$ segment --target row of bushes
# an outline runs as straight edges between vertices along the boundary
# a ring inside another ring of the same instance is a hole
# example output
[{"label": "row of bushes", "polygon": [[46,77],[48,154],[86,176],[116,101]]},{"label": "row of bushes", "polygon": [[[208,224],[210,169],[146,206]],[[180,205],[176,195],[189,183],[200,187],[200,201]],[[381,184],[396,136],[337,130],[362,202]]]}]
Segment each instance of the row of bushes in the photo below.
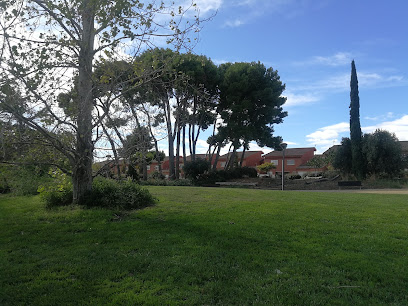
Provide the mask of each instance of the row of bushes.
[{"label": "row of bushes", "polygon": [[257,173],[256,169],[248,167],[240,167],[229,170],[221,170],[209,171],[199,175],[197,177],[193,182],[197,185],[201,186],[206,185],[211,185],[217,182],[223,182],[229,180],[235,179],[239,179],[245,177],[250,177],[252,178],[257,177]]},{"label": "row of bushes", "polygon": [[145,181],[139,181],[136,183],[142,186],[190,186],[192,185],[192,181],[188,179],[178,179],[174,180],[158,179],[154,179],[152,178]]},{"label": "row of bushes", "polygon": [[[157,200],[151,195],[147,189],[142,188],[136,183],[130,180],[120,181],[99,177],[93,180],[92,192],[86,195],[84,199],[80,204],[86,207],[93,207],[114,208],[127,210],[138,209],[153,205]],[[57,170],[53,175],[54,179],[51,183],[41,186],[38,190],[47,208],[69,205],[73,200],[72,182],[67,176]]]}]

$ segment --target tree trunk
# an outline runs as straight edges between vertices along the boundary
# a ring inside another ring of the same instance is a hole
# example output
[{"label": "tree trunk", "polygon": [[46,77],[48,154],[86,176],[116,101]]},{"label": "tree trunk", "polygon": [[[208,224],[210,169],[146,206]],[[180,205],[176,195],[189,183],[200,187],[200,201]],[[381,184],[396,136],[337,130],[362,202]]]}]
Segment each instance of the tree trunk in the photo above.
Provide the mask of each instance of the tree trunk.
[{"label": "tree trunk", "polygon": [[185,135],[186,125],[184,125],[183,128],[182,142],[183,152],[183,164],[185,165],[187,161],[186,158],[186,152],[185,139]]},{"label": "tree trunk", "polygon": [[118,154],[116,148],[115,144],[112,138],[108,133],[104,124],[102,122],[101,124],[102,128],[104,133],[108,139],[108,140],[110,144],[114,155],[115,163],[117,171],[118,178],[120,181],[121,177],[120,162]]},{"label": "tree trunk", "polygon": [[219,144],[218,147],[215,159],[213,166],[213,170],[216,170],[217,168],[217,164],[219,159],[221,148],[221,144]]},{"label": "tree trunk", "polygon": [[175,169],[175,178],[178,179],[180,178],[180,134],[181,132],[179,128],[176,134],[176,152]]},{"label": "tree trunk", "polygon": [[225,164],[224,168],[226,171],[229,167],[232,156],[230,155],[231,147],[234,145],[232,144],[231,144],[228,150],[226,164]]},{"label": "tree trunk", "polygon": [[244,143],[244,146],[240,161],[240,166],[241,168],[244,160],[244,158],[246,151],[246,146]]},{"label": "tree trunk", "polygon": [[94,43],[94,13],[93,2],[88,0],[84,0],[84,5],[82,15],[83,28],[79,60],[79,75],[78,94],[79,98],[78,107],[77,131],[75,163],[73,166],[73,203],[80,203],[86,193],[92,191],[92,168],[93,154],[92,131],[92,111],[93,107],[92,80],[92,67]]},{"label": "tree trunk", "polygon": [[142,170],[143,180],[146,181],[147,181],[148,176],[147,173],[147,165],[145,152],[143,150],[142,157]]}]

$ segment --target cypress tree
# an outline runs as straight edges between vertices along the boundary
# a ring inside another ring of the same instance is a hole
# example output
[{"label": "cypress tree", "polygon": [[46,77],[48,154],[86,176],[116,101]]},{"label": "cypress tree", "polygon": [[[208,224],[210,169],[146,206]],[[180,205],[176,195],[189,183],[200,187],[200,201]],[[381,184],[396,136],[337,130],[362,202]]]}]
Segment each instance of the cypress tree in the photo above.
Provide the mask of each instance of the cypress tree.
[{"label": "cypress tree", "polygon": [[350,135],[352,154],[352,171],[356,178],[361,180],[365,176],[363,155],[362,154],[362,134],[361,130],[359,109],[360,107],[358,86],[358,82],[355,64],[354,59],[351,64],[350,99]]}]

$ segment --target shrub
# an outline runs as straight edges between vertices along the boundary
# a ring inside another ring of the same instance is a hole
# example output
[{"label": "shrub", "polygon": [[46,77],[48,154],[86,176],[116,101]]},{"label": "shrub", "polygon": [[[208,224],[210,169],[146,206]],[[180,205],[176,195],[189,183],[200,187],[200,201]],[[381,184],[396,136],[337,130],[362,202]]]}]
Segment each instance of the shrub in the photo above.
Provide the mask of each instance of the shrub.
[{"label": "shrub", "polygon": [[7,193],[11,191],[10,187],[6,178],[4,177],[0,177],[0,194],[3,193]]},{"label": "shrub", "polygon": [[262,164],[258,166],[257,165],[257,169],[261,172],[265,172],[266,174],[269,170],[274,169],[277,167],[272,163],[264,163]]},{"label": "shrub", "polygon": [[294,174],[290,176],[289,177],[290,180],[301,179],[302,178],[301,175],[297,174]]},{"label": "shrub", "polygon": [[165,178],[165,176],[159,172],[156,171],[154,172],[150,175],[150,178],[157,180],[164,180]]},{"label": "shrub", "polygon": [[256,178],[258,175],[258,173],[256,169],[251,167],[242,167],[242,174],[243,176],[246,175],[251,178]]},{"label": "shrub", "polygon": [[178,179],[174,180],[168,180],[167,182],[167,186],[190,186],[192,185],[192,181],[188,179]]},{"label": "shrub", "polygon": [[127,172],[127,176],[129,176],[132,180],[136,181],[139,180],[139,176],[138,172],[133,165],[129,165],[128,168]]},{"label": "shrub", "polygon": [[217,182],[221,182],[233,179],[238,179],[244,176],[257,177],[257,173],[256,169],[248,167],[238,167],[230,170],[219,170],[211,171],[198,175],[197,179],[192,182],[197,185],[201,186],[206,185],[212,185]]},{"label": "shrub", "polygon": [[59,206],[63,206],[71,204],[73,199],[72,184],[70,178],[59,170],[50,170],[50,174],[54,180],[46,184],[39,186],[38,191],[42,199],[45,203],[47,208],[51,208]]},{"label": "shrub", "polygon": [[38,194],[38,189],[40,185],[45,184],[51,180],[47,173],[43,168],[32,165],[19,166],[15,165],[0,165],[0,193],[11,192],[16,195],[34,195]]},{"label": "shrub", "polygon": [[85,196],[85,198],[81,204],[87,207],[94,207],[113,208],[129,210],[134,209],[138,209],[153,205],[157,200],[151,195],[147,189],[143,189],[136,183],[129,180],[123,181],[116,181],[99,177],[94,179],[92,192]]},{"label": "shrub", "polygon": [[199,177],[198,176],[208,171],[210,167],[210,165],[209,161],[202,159],[197,159],[194,161],[186,162],[186,163],[183,168],[186,177],[195,180]]},{"label": "shrub", "polygon": [[138,184],[142,186],[167,186],[167,181],[163,179],[151,179],[153,178],[144,181],[144,180],[139,181]]}]

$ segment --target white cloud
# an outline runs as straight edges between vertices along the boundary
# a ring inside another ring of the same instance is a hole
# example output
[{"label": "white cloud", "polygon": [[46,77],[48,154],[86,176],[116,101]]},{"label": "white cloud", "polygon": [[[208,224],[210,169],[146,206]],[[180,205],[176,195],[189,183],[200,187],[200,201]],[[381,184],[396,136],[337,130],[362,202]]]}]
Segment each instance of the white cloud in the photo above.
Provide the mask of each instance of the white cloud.
[{"label": "white cloud", "polygon": [[392,121],[388,121],[380,123],[376,125],[364,127],[362,127],[362,131],[365,133],[371,133],[375,131],[377,129],[385,130],[395,134],[399,140],[408,140],[408,115],[404,115],[400,118]]},{"label": "white cloud", "polygon": [[389,112],[383,115],[371,117],[369,116],[364,117],[364,119],[372,121],[383,121],[388,119],[392,119],[394,116],[393,112]]},{"label": "white cloud", "polygon": [[213,59],[211,60],[215,63],[213,64],[219,65],[229,62],[228,60],[222,59]]},{"label": "white cloud", "polygon": [[210,13],[210,14],[220,9],[223,3],[223,0],[195,0],[194,3],[196,3],[198,9],[200,13],[201,14],[205,16],[206,15]]},{"label": "white cloud", "polygon": [[[224,8],[229,18],[224,22],[223,27],[238,27],[250,23],[259,19],[259,17],[266,15],[266,14],[271,15],[277,13],[281,13],[285,14],[289,11],[294,7],[298,7],[297,1],[291,0],[275,0],[271,1],[259,0],[224,0],[218,8]],[[201,0],[204,2],[206,0]]]},{"label": "white cloud", "polygon": [[307,141],[311,144],[316,146],[318,153],[320,153],[324,151],[330,147],[335,144],[339,144],[341,140],[341,137],[344,137],[344,133],[349,131],[349,123],[345,122],[340,123],[320,128],[316,131],[308,135],[306,135]]},{"label": "white cloud", "polygon": [[[318,154],[319,153],[323,152],[333,145],[340,143],[342,137],[349,137],[349,122],[342,122],[340,123],[324,127],[318,129],[314,132],[310,134],[306,135],[307,142],[311,144],[316,146]],[[378,124],[370,126],[366,126],[361,128],[363,133],[371,133],[378,129],[385,130],[395,134],[398,139],[402,141],[408,141],[408,115],[404,115],[400,118],[392,121],[388,121],[382,122]],[[388,115],[392,115],[392,113],[388,113]]]},{"label": "white cloud", "polygon": [[245,22],[239,19],[236,19],[232,21],[226,21],[224,24],[225,27],[229,27],[233,28],[238,27],[244,24],[245,24]]},{"label": "white cloud", "polygon": [[[306,85],[300,85],[291,90],[302,91],[314,91],[318,93],[320,92],[335,91],[339,91],[341,92],[350,90],[350,73],[345,73],[327,77],[324,79],[316,81]],[[359,88],[386,88],[400,86],[408,86],[408,80],[401,76],[395,75],[388,75],[376,73],[362,72],[357,72],[358,76]]]},{"label": "white cloud", "polygon": [[321,99],[317,96],[312,94],[296,94],[288,93],[287,95],[286,93],[287,100],[285,104],[286,107],[290,107],[295,106],[309,104],[319,101]]},{"label": "white cloud", "polygon": [[312,58],[308,60],[301,62],[296,62],[293,64],[299,66],[308,65],[318,65],[335,66],[341,66],[350,64],[353,58],[352,54],[348,52],[337,52],[336,54],[328,56],[315,56]]}]

